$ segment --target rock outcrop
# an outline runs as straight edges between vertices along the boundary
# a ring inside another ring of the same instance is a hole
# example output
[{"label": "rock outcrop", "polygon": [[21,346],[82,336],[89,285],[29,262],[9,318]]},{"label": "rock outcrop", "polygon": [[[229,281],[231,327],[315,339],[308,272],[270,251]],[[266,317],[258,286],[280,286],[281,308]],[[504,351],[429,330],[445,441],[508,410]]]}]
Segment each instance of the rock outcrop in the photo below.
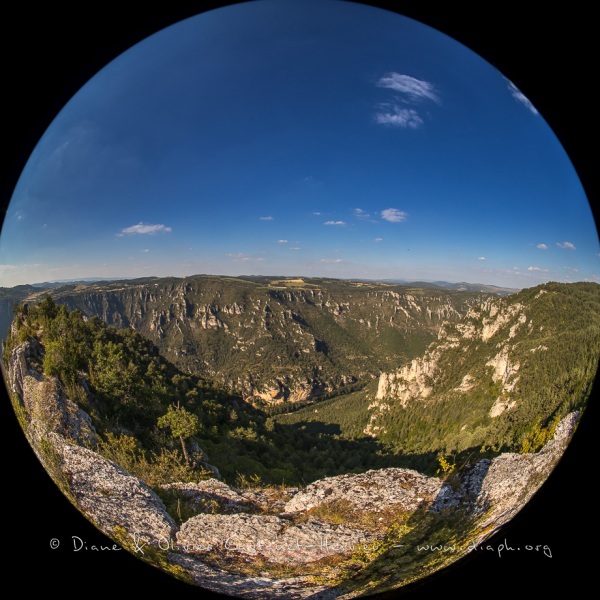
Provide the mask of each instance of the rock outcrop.
[{"label": "rock outcrop", "polygon": [[[499,394],[491,401],[486,409],[490,417],[494,418],[514,408],[518,402],[511,395],[519,381],[520,362],[513,357],[516,347],[515,338],[524,328],[533,326],[525,305],[502,298],[483,298],[480,303],[471,305],[461,319],[452,321],[443,321],[438,330],[437,339],[430,344],[422,356],[415,358],[394,371],[380,373],[376,395],[369,408],[372,412],[364,433],[376,437],[386,430],[384,413],[389,410],[391,402],[405,407],[411,403],[434,398],[442,401],[448,393],[465,394],[476,388],[485,393],[485,388],[492,384],[501,384]],[[449,391],[446,379],[449,371],[460,377]],[[477,370],[477,376],[472,375]]]},{"label": "rock outcrop", "polygon": [[157,544],[174,536],[176,525],[173,519],[168,513],[161,499],[148,486],[119,467],[91,450],[67,442],[60,436],[51,432],[48,437],[61,459],[61,470],[67,478],[70,492],[80,510],[94,522],[99,529],[109,536],[113,536],[117,527],[124,529],[140,545],[144,543]]},{"label": "rock outcrop", "polygon": [[187,500],[193,510],[200,512],[217,512],[226,514],[230,513],[247,512],[253,512],[259,507],[251,500],[245,497],[239,492],[233,489],[224,483],[215,479],[210,479],[197,483],[185,483],[177,482],[161,486],[166,490],[177,490],[178,493]]},{"label": "rock outcrop", "polygon": [[[502,454],[490,461],[480,461],[470,475],[465,476],[464,487],[467,493],[472,496],[476,495],[476,511],[486,515],[482,523],[482,528],[493,526],[497,527],[509,521],[529,500],[547,478],[560,459],[575,429],[579,417],[579,413],[571,413],[558,423],[552,438],[538,453],[522,454],[510,453]],[[487,468],[484,478],[480,476]]]},{"label": "rock outcrop", "polygon": [[201,554],[213,551],[235,555],[239,554],[250,557],[259,557],[273,563],[301,564],[312,562],[337,554],[351,554],[357,546],[373,543],[376,538],[373,534],[360,529],[341,524],[333,525],[312,518],[302,523],[294,524],[287,519],[273,515],[250,515],[246,514],[222,515],[202,514],[185,521],[177,535],[177,546],[191,554]]},{"label": "rock outcrop", "polygon": [[46,378],[31,365],[41,359],[41,348],[39,342],[33,338],[14,348],[9,361],[9,385],[11,392],[17,396],[27,412],[29,422],[35,427],[42,427],[78,444],[89,447],[93,447],[98,443],[97,435],[89,415],[66,397],[59,382],[54,378]]},{"label": "rock outcrop", "polygon": [[[354,556],[377,556],[391,525],[424,513],[442,519],[460,509],[470,516],[472,530],[462,533],[479,543],[512,518],[536,492],[558,462],[576,426],[579,414],[572,413],[559,422],[550,441],[536,454],[503,454],[491,460],[483,459],[444,480],[407,469],[391,468],[325,478],[314,482],[303,489],[237,489],[215,479],[194,483],[174,482],[163,487],[184,497],[194,514],[178,526],[157,494],[142,482],[93,450],[98,441],[89,416],[66,397],[56,379],[44,376],[32,366],[41,356],[33,341],[13,349],[8,367],[11,390],[28,416],[27,436],[44,465],[79,509],[106,534],[123,543],[151,548],[161,555],[160,567],[176,568],[201,586],[220,593],[258,600],[354,598],[354,592],[323,583],[301,573],[303,568],[343,564]],[[506,383],[509,362],[494,369]],[[284,568],[293,574],[278,575]],[[463,377],[461,386],[471,383]]]},{"label": "rock outcrop", "polygon": [[423,503],[431,503],[439,493],[443,482],[437,478],[428,477],[410,469],[388,468],[377,470],[371,470],[361,474],[348,474],[327,478],[314,482],[298,493],[285,505],[285,512],[309,510],[322,504],[341,500],[351,503],[357,510],[377,513],[392,508],[410,512],[414,511]]},{"label": "rock outcrop", "polygon": [[66,397],[60,383],[56,378],[44,376],[31,365],[41,357],[41,349],[37,340],[31,339],[18,346],[12,351],[8,366],[10,389],[25,409],[27,422],[26,435],[41,462],[76,506],[106,534],[111,537],[118,526],[136,536],[140,542],[155,543],[163,539],[170,539],[175,531],[175,522],[168,513],[162,501],[148,486],[90,448],[94,448],[99,442],[89,415]]}]

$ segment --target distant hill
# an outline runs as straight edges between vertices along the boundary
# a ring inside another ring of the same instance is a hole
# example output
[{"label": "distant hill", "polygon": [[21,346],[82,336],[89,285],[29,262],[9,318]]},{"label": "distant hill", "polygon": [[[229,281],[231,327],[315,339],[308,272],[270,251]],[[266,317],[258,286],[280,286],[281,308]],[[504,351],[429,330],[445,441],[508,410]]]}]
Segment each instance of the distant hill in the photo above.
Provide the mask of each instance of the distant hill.
[{"label": "distant hill", "polygon": [[455,283],[444,281],[415,281],[391,279],[382,281],[386,283],[400,284],[412,287],[423,288],[427,289],[432,288],[461,291],[470,291],[490,293],[502,296],[510,295],[518,292],[523,288],[509,288],[486,284],[461,282]]},{"label": "distant hill", "polygon": [[[186,278],[154,278],[86,283],[76,282],[19,295],[19,301],[35,302],[47,293],[70,310],[77,309],[88,317],[96,316],[109,325],[119,328],[133,328],[154,342],[165,357],[183,370],[216,379],[223,385],[259,403],[299,402],[338,393],[343,388],[347,390],[377,377],[380,373],[420,354],[436,336],[442,321],[456,321],[481,299],[481,294],[434,289],[421,290],[398,285],[319,278],[285,277],[225,277],[200,275]],[[8,309],[3,316],[7,328],[12,316]]]}]

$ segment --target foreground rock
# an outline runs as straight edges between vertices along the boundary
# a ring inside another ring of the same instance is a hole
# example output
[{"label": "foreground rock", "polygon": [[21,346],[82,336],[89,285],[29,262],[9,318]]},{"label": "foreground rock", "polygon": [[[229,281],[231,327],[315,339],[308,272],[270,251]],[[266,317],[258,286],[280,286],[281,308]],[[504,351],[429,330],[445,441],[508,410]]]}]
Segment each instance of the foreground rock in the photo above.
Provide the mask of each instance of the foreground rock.
[{"label": "foreground rock", "polygon": [[285,513],[311,509],[322,504],[340,500],[350,502],[359,510],[377,513],[392,508],[398,508],[407,511],[414,511],[424,502],[432,503],[442,487],[443,483],[440,479],[428,477],[412,470],[396,468],[379,469],[360,474],[349,474],[327,478],[312,483],[304,490],[295,495],[285,506]]},{"label": "foreground rock", "polygon": [[62,458],[62,471],[67,476],[71,493],[79,509],[86,515],[106,534],[114,537],[116,528],[120,527],[128,533],[132,542],[156,544],[172,539],[177,525],[168,513],[162,501],[147,485],[93,451],[69,443],[56,434],[48,434],[50,439]]},{"label": "foreground rock", "polygon": [[490,461],[479,461],[479,473],[483,471],[487,462],[490,466],[479,484],[479,475],[472,473],[465,478],[464,487],[468,495],[472,496],[477,492],[476,511],[486,515],[482,524],[483,528],[492,526],[496,528],[512,519],[537,491],[547,478],[560,459],[576,427],[579,413],[569,413],[557,426],[552,439],[537,453],[529,454],[519,454],[511,453],[503,454]]},{"label": "foreground rock", "polygon": [[211,479],[195,483],[185,483],[177,482],[161,486],[166,490],[175,490],[188,501],[192,509],[205,513],[222,513],[226,514],[244,512],[280,513],[284,511],[287,502],[298,492],[298,488],[254,488],[237,490],[216,479]]},{"label": "foreground rock", "polygon": [[[578,421],[578,413],[569,414],[558,425],[552,438],[537,454],[503,454],[491,460],[483,459],[446,481],[406,469],[391,468],[337,476],[313,482],[303,490],[271,488],[239,490],[215,479],[194,483],[175,482],[163,487],[180,495],[196,514],[178,526],[154,490],[93,450],[98,441],[89,416],[66,397],[56,379],[42,376],[32,365],[40,359],[39,350],[32,341],[14,349],[9,367],[11,389],[25,418],[27,437],[49,473],[74,504],[104,533],[128,547],[147,544],[147,558],[156,565],[212,591],[255,600],[321,600],[356,597],[370,588],[353,587],[354,568],[363,569],[378,561],[386,550],[386,536],[390,525],[410,523],[413,528],[428,520],[445,527],[458,512],[467,514],[468,530],[460,531],[463,541],[481,542],[511,519],[543,484],[562,455]],[[412,564],[417,575],[431,566],[425,553]],[[398,571],[396,562],[382,565],[390,574]],[[396,536],[410,535],[411,526],[403,533],[394,532]],[[316,579],[304,573],[308,570],[321,577]],[[400,577],[406,577],[405,562]]]},{"label": "foreground rock", "polygon": [[114,537],[118,528],[125,531],[133,541],[156,544],[160,541],[169,540],[174,536],[176,525],[160,498],[144,483],[86,446],[95,447],[98,440],[89,415],[66,397],[58,380],[52,377],[45,377],[31,366],[31,358],[39,358],[39,345],[34,339],[14,349],[11,358],[11,390],[20,400],[27,416],[27,436],[37,456],[62,490],[81,511],[87,517],[108,536]]},{"label": "foreground rock", "polygon": [[376,539],[375,535],[344,525],[332,525],[312,519],[300,524],[293,524],[287,520],[273,515],[257,515],[238,514],[234,515],[198,515],[184,523],[177,535],[178,548],[185,548],[187,552],[199,554],[214,551],[255,557],[259,556],[272,563],[300,564],[317,561],[323,558],[338,554],[349,554],[361,546],[372,544]]},{"label": "foreground rock", "polygon": [[166,490],[175,490],[189,502],[191,508],[199,512],[215,513],[213,512],[226,513],[249,512],[255,511],[258,507],[248,499],[244,498],[241,494],[224,483],[215,479],[211,479],[195,483],[187,483],[177,482],[161,486]]},{"label": "foreground rock", "polygon": [[10,360],[9,377],[9,384],[12,392],[19,397],[28,415],[28,421],[42,425],[49,431],[54,432],[83,446],[94,447],[98,441],[90,416],[73,402],[65,396],[58,381],[51,377],[46,378],[31,366],[32,362],[41,359],[41,348],[39,342],[33,338],[13,349]]},{"label": "foreground rock", "polygon": [[274,578],[267,574],[254,576],[241,575],[204,564],[191,555],[179,553],[171,553],[168,558],[171,563],[184,569],[193,582],[199,586],[212,592],[223,593],[231,596],[255,600],[332,600],[339,597],[342,591],[322,584],[316,584],[305,576]]}]

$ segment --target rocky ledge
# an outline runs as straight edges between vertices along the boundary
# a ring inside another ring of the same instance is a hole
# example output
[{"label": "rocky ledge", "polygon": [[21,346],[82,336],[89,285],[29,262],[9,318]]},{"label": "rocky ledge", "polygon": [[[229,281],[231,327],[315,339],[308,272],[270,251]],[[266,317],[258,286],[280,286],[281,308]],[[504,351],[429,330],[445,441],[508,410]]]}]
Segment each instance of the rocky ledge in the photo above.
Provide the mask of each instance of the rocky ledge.
[{"label": "rocky ledge", "polygon": [[31,365],[37,349],[31,343],[14,348],[9,367],[11,392],[26,415],[28,439],[51,475],[84,515],[109,536],[131,550],[142,543],[155,550],[154,557],[143,555],[163,568],[213,591],[246,598],[277,599],[355,597],[350,589],[336,586],[334,577],[325,583],[314,575],[356,555],[375,555],[396,523],[408,523],[412,515],[453,515],[459,509],[471,515],[472,538],[480,542],[513,517],[539,488],[559,460],[575,428],[579,414],[571,413],[557,425],[553,438],[536,454],[503,454],[491,460],[480,461],[446,481],[406,469],[393,468],[336,476],[313,482],[304,489],[288,488],[237,489],[215,479],[192,483],[174,482],[157,491],[177,493],[194,515],[178,525],[157,493],[138,479],[95,452],[96,438],[89,416],[66,398],[58,381],[42,375]]}]

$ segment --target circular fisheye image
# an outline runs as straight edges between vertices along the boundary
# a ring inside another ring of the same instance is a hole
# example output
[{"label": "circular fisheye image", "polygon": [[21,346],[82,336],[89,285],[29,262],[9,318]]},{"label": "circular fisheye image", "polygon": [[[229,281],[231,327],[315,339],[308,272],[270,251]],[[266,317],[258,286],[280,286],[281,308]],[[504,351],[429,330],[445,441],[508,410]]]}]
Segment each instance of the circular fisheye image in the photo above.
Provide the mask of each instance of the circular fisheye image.
[{"label": "circular fisheye image", "polygon": [[329,600],[400,594],[461,560],[480,554],[551,562],[557,551],[546,538],[515,544],[494,537],[526,507],[559,463],[586,409],[600,360],[600,245],[590,205],[573,165],[539,110],[511,80],[467,47],[419,21],[366,4],[333,0],[258,0],[216,8],[175,22],[119,54],[75,92],[37,142],[13,190],[0,233],[0,329],[7,400],[28,444],[56,487],[106,541],[99,543],[78,531],[50,534],[42,543],[66,561],[96,553],[105,566],[120,552],[197,591],[236,598]]}]

